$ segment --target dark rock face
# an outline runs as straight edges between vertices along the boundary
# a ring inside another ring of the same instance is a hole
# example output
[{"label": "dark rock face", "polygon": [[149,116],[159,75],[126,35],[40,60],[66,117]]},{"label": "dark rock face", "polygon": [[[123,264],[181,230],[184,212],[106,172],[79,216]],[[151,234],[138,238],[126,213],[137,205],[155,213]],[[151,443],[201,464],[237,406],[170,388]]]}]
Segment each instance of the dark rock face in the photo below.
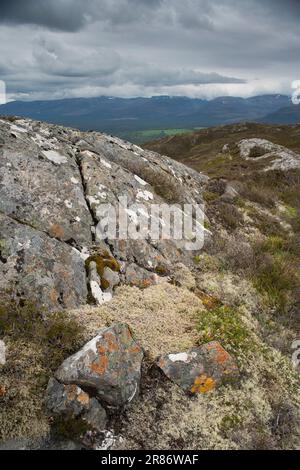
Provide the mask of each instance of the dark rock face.
[{"label": "dark rock face", "polygon": [[65,360],[55,374],[56,379],[61,383],[69,385],[71,384],[76,385],[85,389],[92,390],[94,395],[107,405],[117,408],[125,405],[132,401],[134,397],[138,395],[141,375],[141,365],[143,357],[143,352],[140,346],[136,343],[131,334],[129,327],[126,324],[118,323],[100,332],[98,336],[85,345],[79,352]]},{"label": "dark rock face", "polygon": [[[183,249],[184,240],[118,240],[107,237],[103,239],[96,228],[103,218],[99,208],[102,203],[111,203],[115,208],[126,195],[128,205],[141,202],[147,211],[152,203],[202,203],[201,193],[206,177],[172,160],[110,136],[94,132],[87,133],[30,120],[17,119],[13,122],[1,119],[0,124],[0,212],[1,216],[0,255],[0,291],[14,291],[21,297],[33,299],[50,310],[74,307],[86,303],[89,290],[97,304],[110,299],[113,289],[119,282],[134,284],[143,287],[154,283],[156,275],[167,275],[177,261],[188,263],[193,254]],[[85,266],[84,262],[93,255],[100,256],[110,254],[120,265],[119,279],[106,271],[106,278],[101,270]],[[128,210],[128,217],[135,227],[139,224]]]},{"label": "dark rock face", "polygon": [[170,379],[186,391],[194,394],[201,393],[206,393],[223,383],[237,379],[238,375],[238,369],[236,364],[232,357],[228,354],[218,342],[211,342],[199,348],[194,348],[186,352],[166,355],[159,358],[157,363],[160,368],[166,375]]},{"label": "dark rock face", "polygon": [[52,378],[49,382],[46,393],[46,398],[45,402],[48,410],[54,416],[64,416],[65,418],[74,419],[78,418],[82,419],[90,429],[100,432],[104,430],[107,422],[106,411],[95,398],[91,398],[89,395],[76,385],[65,385]]}]

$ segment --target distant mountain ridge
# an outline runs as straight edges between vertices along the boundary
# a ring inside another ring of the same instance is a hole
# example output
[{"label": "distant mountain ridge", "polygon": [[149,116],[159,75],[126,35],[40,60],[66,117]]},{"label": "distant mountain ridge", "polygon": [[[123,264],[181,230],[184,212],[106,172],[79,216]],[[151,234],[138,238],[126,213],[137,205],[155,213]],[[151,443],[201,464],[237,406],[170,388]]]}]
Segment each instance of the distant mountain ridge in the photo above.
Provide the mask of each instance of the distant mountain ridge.
[{"label": "distant mountain ridge", "polygon": [[16,101],[0,106],[0,115],[15,115],[86,130],[90,129],[118,135],[123,137],[131,132],[153,129],[207,127],[233,123],[241,121],[265,121],[265,117],[271,115],[270,119],[283,108],[288,108],[291,102],[289,97],[284,95],[262,95],[245,99],[236,97],[219,97],[211,100],[195,99],[184,97],[178,97],[160,96],[148,98],[117,98],[109,97],[87,98],[75,98],[47,101],[38,101],[26,102]]},{"label": "distant mountain ridge", "polygon": [[263,123],[276,124],[296,124],[300,123],[300,105],[296,105],[290,104],[290,105],[279,109],[265,116],[259,121]]}]

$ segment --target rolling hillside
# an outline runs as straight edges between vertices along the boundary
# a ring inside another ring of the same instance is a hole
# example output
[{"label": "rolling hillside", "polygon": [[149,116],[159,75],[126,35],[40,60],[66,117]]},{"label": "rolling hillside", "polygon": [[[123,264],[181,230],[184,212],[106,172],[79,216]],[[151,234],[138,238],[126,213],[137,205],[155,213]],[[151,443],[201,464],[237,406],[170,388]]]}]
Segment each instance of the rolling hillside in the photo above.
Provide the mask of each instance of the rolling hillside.
[{"label": "rolling hillside", "polygon": [[198,171],[202,171],[211,176],[216,176],[216,169],[224,170],[224,156],[222,153],[223,145],[232,144],[242,139],[257,138],[267,139],[277,144],[285,146],[300,153],[300,125],[286,126],[276,126],[254,123],[242,123],[200,130],[196,132],[174,136],[146,143],[144,147],[170,157],[187,165]]}]

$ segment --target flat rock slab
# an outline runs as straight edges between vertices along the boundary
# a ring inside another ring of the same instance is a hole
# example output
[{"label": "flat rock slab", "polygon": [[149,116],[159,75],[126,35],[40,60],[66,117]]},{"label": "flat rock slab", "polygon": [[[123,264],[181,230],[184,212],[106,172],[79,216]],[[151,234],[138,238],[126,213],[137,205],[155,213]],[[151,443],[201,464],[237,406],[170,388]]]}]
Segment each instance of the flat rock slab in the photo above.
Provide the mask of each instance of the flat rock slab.
[{"label": "flat rock slab", "polygon": [[234,360],[223,348],[218,342],[212,342],[206,344],[201,347],[191,349],[186,352],[165,355],[160,357],[157,362],[158,366],[165,374],[168,378],[178,385],[184,390],[193,394],[201,393],[205,393],[216,388],[218,385],[236,380],[239,374],[237,366]]},{"label": "flat rock slab", "polygon": [[93,394],[104,403],[113,407],[120,407],[130,402],[138,394],[141,375],[141,365],[143,357],[143,352],[141,348],[135,341],[132,336],[129,327],[125,324],[117,323],[111,327],[103,330],[99,334],[99,335],[89,342],[77,353],[66,360],[55,373],[55,376],[58,381],[65,384],[75,384],[87,390],[92,390]]}]

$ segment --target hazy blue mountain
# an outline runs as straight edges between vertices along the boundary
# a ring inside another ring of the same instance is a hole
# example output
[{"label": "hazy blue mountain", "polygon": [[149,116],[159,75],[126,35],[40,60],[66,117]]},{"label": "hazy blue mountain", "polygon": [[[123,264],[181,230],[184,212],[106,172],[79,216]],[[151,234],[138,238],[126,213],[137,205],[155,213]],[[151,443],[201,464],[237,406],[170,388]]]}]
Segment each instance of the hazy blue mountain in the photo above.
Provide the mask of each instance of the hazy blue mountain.
[{"label": "hazy blue mountain", "polygon": [[263,117],[260,121],[261,122],[273,124],[296,124],[300,123],[300,105],[296,105],[290,104],[290,105],[279,109]]},{"label": "hazy blue mountain", "polygon": [[176,97],[162,96],[147,98],[113,98],[109,97],[64,99],[60,100],[24,102],[16,101],[0,106],[0,115],[17,115],[78,128],[82,130],[92,129],[123,136],[132,132],[153,129],[183,128],[206,127],[232,123],[240,121],[253,121],[262,119],[263,117],[289,105],[290,101],[289,96],[279,95],[264,95],[246,99],[234,97],[220,97],[212,100],[192,99],[185,97]]}]

